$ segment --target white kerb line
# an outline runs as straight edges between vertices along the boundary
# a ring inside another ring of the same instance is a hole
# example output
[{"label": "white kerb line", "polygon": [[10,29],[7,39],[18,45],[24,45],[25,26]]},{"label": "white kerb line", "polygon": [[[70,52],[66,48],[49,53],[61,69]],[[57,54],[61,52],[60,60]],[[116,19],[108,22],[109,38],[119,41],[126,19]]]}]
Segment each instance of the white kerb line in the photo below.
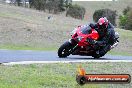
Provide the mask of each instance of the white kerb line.
[{"label": "white kerb line", "polygon": [[74,61],[24,61],[16,62],[2,63],[2,65],[15,65],[20,64],[18,65],[23,64],[48,64],[61,63],[80,63],[93,62],[132,62],[132,60],[76,60]]}]

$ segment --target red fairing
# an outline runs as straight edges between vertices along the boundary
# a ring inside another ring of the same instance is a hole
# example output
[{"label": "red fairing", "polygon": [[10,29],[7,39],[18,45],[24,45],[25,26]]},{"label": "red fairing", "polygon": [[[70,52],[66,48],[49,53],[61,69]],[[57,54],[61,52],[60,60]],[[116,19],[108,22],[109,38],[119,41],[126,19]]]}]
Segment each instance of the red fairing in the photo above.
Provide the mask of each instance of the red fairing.
[{"label": "red fairing", "polygon": [[77,29],[75,34],[73,36],[72,34],[72,39],[76,40],[78,40],[76,39],[80,37],[81,39],[82,40],[78,42],[78,45],[81,46],[86,46],[90,44],[87,42],[87,38],[91,38],[95,40],[96,40],[100,37],[99,36],[98,32],[94,29],[93,30],[90,26],[90,29],[86,29],[87,30],[91,32],[86,34],[85,31],[83,34],[83,32],[85,29],[83,31],[82,26],[80,28],[80,25]]},{"label": "red fairing", "polygon": [[98,32],[94,29],[92,29],[92,33],[90,35],[92,39],[96,40],[100,37],[99,36]]}]

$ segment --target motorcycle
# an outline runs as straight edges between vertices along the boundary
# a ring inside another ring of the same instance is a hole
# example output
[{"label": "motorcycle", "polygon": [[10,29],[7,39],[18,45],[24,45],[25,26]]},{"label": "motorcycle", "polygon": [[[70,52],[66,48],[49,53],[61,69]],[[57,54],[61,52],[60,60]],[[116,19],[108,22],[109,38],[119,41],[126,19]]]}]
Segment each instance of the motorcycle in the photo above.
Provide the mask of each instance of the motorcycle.
[{"label": "motorcycle", "polygon": [[[67,41],[63,44],[62,44],[58,50],[58,54],[59,58],[65,58],[71,54],[74,55],[89,56],[93,56],[91,57],[97,58],[95,54],[96,51],[95,50],[93,47],[93,45],[88,42],[88,38],[95,40],[98,40],[99,36],[98,32],[94,29],[92,29],[89,25],[85,25],[83,26],[79,26],[72,31],[71,34],[72,38]],[[112,49],[117,46],[119,41],[118,42],[119,35],[116,31],[115,35],[116,33],[116,39],[115,43],[111,46],[111,50]]]}]

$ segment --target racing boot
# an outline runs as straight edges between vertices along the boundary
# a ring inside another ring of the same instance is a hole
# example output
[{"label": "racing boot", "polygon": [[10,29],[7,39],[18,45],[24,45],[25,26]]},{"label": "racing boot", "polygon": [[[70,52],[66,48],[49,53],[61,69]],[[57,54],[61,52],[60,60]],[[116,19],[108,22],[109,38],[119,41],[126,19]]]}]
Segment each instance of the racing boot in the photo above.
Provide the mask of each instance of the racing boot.
[{"label": "racing boot", "polygon": [[100,50],[99,49],[99,53],[100,57],[104,56],[109,50],[110,52],[110,45],[108,45],[106,46]]}]

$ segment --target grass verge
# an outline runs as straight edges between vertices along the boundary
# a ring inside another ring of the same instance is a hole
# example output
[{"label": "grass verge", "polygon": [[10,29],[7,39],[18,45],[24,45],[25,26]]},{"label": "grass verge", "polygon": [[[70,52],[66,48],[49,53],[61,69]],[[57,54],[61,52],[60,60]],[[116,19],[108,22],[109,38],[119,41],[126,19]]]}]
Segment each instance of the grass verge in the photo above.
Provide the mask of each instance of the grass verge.
[{"label": "grass verge", "polygon": [[132,54],[125,52],[120,52],[122,51],[117,52],[113,50],[114,51],[110,51],[106,54],[115,55],[129,56],[132,56]]},{"label": "grass verge", "polygon": [[0,45],[0,49],[4,49],[13,50],[31,50],[44,51],[53,51],[57,50],[56,46],[52,46],[42,47],[35,47],[24,45],[15,45],[9,44],[7,45]]},{"label": "grass verge", "polygon": [[132,87],[131,83],[129,84],[87,84],[83,86],[81,86],[77,84],[75,79],[77,68],[80,64],[82,64],[82,66],[86,71],[87,73],[92,74],[109,74],[107,73],[117,74],[126,73],[131,75],[132,74],[131,70],[132,65],[131,63],[119,62],[114,63],[108,62],[101,63],[93,62],[88,62],[90,63],[72,63],[66,64],[62,63],[54,64],[38,64],[24,65],[20,65],[6,66],[0,65],[0,88],[118,88],[130,88],[131,85]]}]

